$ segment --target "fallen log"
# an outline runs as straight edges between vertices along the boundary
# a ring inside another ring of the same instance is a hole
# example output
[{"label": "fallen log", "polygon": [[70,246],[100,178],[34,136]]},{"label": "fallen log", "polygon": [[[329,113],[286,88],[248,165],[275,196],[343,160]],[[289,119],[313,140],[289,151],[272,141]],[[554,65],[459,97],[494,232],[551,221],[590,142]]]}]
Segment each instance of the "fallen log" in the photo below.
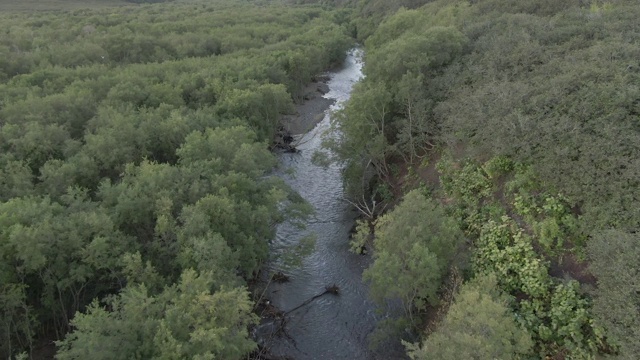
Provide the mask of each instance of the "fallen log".
[{"label": "fallen log", "polygon": [[339,288],[337,285],[333,284],[333,285],[325,287],[325,291],[314,296],[308,299],[299,305],[285,312],[284,313],[285,316],[309,304],[314,301],[314,300],[323,296],[327,294],[339,295]]}]

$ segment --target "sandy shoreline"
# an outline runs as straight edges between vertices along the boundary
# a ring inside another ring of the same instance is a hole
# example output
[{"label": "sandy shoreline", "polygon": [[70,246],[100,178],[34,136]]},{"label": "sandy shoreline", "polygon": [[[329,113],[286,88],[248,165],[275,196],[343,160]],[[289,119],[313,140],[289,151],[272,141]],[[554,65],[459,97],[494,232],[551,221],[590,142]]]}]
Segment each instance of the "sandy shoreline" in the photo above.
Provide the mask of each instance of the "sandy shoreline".
[{"label": "sandy shoreline", "polygon": [[305,89],[305,99],[302,103],[295,106],[295,113],[290,115],[283,116],[282,121],[283,126],[290,134],[295,135],[303,134],[314,128],[324,117],[325,112],[336,101],[332,99],[327,99],[322,96],[330,90],[327,85],[328,77],[322,76],[318,81],[310,83]]}]

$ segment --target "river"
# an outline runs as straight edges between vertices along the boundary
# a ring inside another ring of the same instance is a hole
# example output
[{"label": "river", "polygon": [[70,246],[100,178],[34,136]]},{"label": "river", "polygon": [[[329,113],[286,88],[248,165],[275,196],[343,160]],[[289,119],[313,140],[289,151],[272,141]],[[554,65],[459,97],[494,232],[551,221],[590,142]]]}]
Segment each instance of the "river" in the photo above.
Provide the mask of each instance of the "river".
[{"label": "river", "polygon": [[[330,128],[331,112],[327,111],[322,121],[308,133],[304,135],[297,153],[284,153],[279,156],[282,170],[280,176],[315,208],[315,215],[310,218],[304,231],[288,223],[279,225],[273,245],[274,249],[295,245],[301,238],[310,233],[315,233],[316,241],[313,253],[304,259],[302,266],[291,269],[283,267],[276,261],[267,266],[270,271],[283,271],[291,280],[284,283],[271,283],[267,289],[267,296],[273,305],[286,312],[325,290],[325,286],[336,284],[339,288],[339,295],[325,294],[286,316],[286,336],[277,336],[266,345],[274,358],[303,359],[383,359],[402,358],[402,347],[397,343],[384,347],[385,351],[369,351],[367,336],[374,330],[376,323],[383,315],[377,314],[375,305],[368,299],[368,287],[362,280],[362,272],[370,264],[370,257],[349,253],[349,234],[357,214],[343,199],[343,186],[339,166],[335,163],[326,168],[314,165],[311,160],[315,151],[321,148],[322,135]],[[335,110],[348,100],[353,86],[362,76],[362,50],[354,49],[349,52],[341,69],[329,74],[329,92],[323,96],[336,101],[330,110]]]}]

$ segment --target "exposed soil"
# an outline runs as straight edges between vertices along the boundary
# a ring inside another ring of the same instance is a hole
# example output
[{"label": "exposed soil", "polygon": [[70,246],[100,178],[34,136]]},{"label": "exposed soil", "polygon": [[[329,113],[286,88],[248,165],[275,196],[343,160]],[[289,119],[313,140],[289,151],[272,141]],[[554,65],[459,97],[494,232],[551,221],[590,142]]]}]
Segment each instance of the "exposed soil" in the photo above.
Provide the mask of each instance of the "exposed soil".
[{"label": "exposed soil", "polygon": [[[414,164],[407,164],[401,158],[392,163],[397,167],[397,175],[391,179],[391,185],[393,190],[394,198],[399,200],[407,190],[417,188],[422,181],[432,192],[440,188],[440,174],[436,168],[436,165],[441,157],[441,153],[436,150],[428,152],[421,157],[416,159]],[[415,176],[409,176],[409,167],[413,170]],[[426,166],[421,165],[426,162]]]},{"label": "exposed soil", "polygon": [[304,101],[300,104],[296,105],[294,114],[283,116],[282,123],[285,130],[292,135],[300,135],[306,133],[318,124],[324,117],[325,112],[336,101],[331,99],[327,99],[322,96],[329,91],[327,83],[330,78],[323,76],[318,76],[315,81],[309,84],[304,91]]},{"label": "exposed soil", "polygon": [[584,285],[596,286],[597,280],[595,276],[591,274],[588,268],[589,267],[589,263],[585,261],[580,261],[575,254],[567,252],[560,257],[553,258],[550,263],[549,274],[555,278],[572,279],[577,281]]}]

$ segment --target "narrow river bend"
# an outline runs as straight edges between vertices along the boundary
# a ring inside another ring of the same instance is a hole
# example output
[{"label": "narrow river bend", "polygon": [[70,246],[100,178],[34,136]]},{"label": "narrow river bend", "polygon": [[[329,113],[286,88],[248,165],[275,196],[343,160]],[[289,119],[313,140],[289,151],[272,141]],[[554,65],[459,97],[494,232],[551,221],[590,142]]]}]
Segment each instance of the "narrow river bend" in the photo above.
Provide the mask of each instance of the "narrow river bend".
[{"label": "narrow river bend", "polygon": [[[303,359],[355,359],[400,358],[401,345],[385,346],[388,351],[369,351],[367,337],[374,329],[377,321],[383,316],[376,313],[375,306],[368,298],[368,288],[361,278],[363,271],[371,261],[369,257],[352,254],[348,251],[349,243],[348,236],[357,214],[343,201],[343,186],[339,167],[333,163],[328,169],[314,165],[311,160],[314,152],[321,148],[321,136],[330,126],[330,110],[321,122],[305,136],[298,153],[284,153],[279,156],[282,168],[293,170],[293,176],[284,170],[280,175],[292,188],[300,193],[315,209],[316,213],[307,223],[307,229],[303,231],[287,223],[279,225],[273,247],[278,248],[294,245],[304,236],[312,232],[316,234],[316,244],[313,253],[304,259],[302,267],[286,270],[275,263],[269,265],[271,271],[282,271],[291,278],[287,283],[271,283],[267,290],[267,296],[275,306],[285,312],[294,308],[325,289],[327,285],[336,284],[340,290],[339,296],[328,294],[318,298],[309,304],[287,315],[286,336],[280,336],[265,344],[276,358]],[[329,75],[329,92],[324,96],[336,101],[331,110],[339,108],[349,97],[353,86],[362,76],[362,52],[358,48],[349,52],[342,69]]]}]

